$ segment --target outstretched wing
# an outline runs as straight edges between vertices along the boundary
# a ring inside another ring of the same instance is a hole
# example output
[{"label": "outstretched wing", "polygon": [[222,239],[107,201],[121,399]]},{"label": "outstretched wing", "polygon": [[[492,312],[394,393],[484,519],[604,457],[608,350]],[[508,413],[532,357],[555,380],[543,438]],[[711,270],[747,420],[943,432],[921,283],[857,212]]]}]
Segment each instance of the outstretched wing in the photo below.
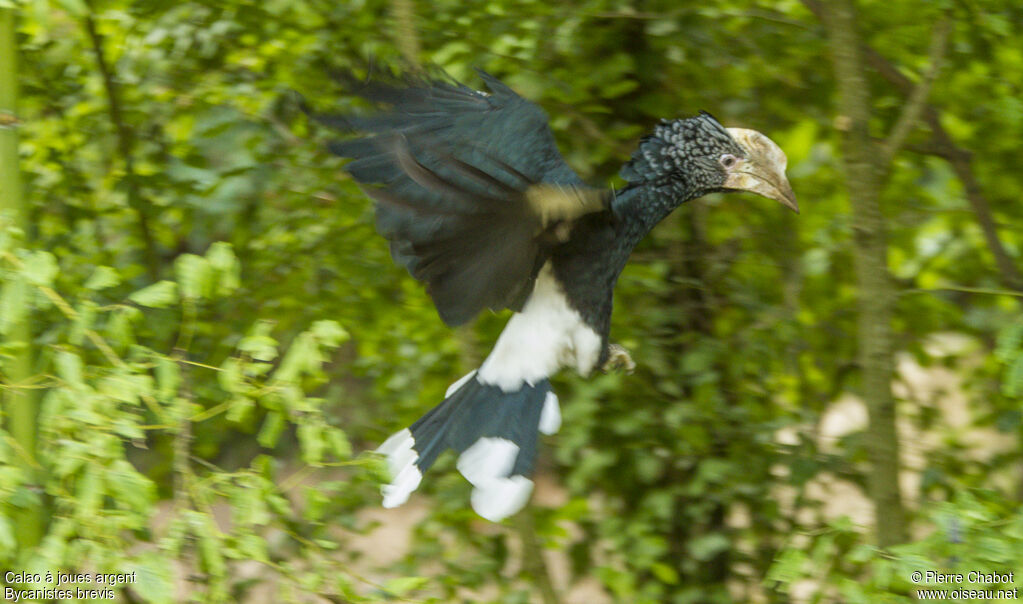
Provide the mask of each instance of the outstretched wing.
[{"label": "outstretched wing", "polygon": [[450,325],[464,324],[482,309],[521,308],[551,247],[565,238],[572,221],[585,214],[607,210],[609,200],[607,192],[587,187],[565,162],[558,151],[544,112],[490,75],[479,72],[491,93],[485,94],[453,81],[419,78],[353,84],[353,93],[390,108],[374,115],[321,117],[322,122],[362,135],[330,145],[332,152],[353,159],[345,168],[376,203],[378,230],[390,240],[393,258],[425,285],[443,320]]}]

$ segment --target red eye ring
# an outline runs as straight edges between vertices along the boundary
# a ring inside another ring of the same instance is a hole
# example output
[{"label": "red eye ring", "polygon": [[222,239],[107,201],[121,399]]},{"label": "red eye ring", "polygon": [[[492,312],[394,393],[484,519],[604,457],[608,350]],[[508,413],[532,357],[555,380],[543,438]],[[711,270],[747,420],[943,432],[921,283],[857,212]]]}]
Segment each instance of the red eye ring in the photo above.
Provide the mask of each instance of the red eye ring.
[{"label": "red eye ring", "polygon": [[721,165],[726,168],[730,168],[734,166],[738,159],[734,155],[728,154],[724,154],[718,159]]}]

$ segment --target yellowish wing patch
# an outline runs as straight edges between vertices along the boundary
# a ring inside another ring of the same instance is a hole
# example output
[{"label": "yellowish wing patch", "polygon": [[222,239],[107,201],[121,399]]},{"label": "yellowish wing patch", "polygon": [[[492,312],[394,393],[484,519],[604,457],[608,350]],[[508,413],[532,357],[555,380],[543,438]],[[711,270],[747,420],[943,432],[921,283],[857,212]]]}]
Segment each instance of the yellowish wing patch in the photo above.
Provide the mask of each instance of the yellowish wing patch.
[{"label": "yellowish wing patch", "polygon": [[607,191],[592,188],[567,186],[552,184],[538,184],[529,187],[525,192],[525,197],[528,205],[534,214],[539,217],[544,228],[558,221],[566,221],[573,220],[585,214],[602,211],[607,208],[610,197]]}]

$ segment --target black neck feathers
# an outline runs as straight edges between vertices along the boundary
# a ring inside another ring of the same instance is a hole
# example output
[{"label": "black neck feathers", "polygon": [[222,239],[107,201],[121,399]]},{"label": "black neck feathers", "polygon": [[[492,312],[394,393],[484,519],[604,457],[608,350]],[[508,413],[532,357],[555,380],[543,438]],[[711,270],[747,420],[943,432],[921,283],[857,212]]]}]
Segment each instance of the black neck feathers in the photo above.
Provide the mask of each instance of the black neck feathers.
[{"label": "black neck feathers", "polygon": [[680,182],[656,183],[632,184],[617,193],[612,205],[612,209],[617,219],[619,236],[622,240],[622,244],[630,250],[662,220],[683,203],[700,195],[685,188]]}]

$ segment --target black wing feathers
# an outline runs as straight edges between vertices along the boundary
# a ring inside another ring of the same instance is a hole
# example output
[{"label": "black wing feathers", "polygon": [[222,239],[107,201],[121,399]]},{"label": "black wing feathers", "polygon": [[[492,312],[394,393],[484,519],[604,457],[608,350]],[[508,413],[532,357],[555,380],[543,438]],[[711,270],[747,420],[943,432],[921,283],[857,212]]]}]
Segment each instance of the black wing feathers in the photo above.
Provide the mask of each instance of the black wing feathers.
[{"label": "black wing feathers", "polygon": [[378,230],[390,240],[393,258],[426,286],[444,322],[454,326],[468,321],[484,307],[520,309],[551,247],[549,229],[583,214],[607,209],[607,197],[603,192],[586,188],[559,154],[543,111],[488,74],[479,73],[492,93],[486,95],[456,82],[413,78],[358,83],[350,76],[341,76],[356,95],[390,108],[368,116],[337,116],[320,118],[326,124],[357,133],[360,137],[330,144],[330,151],[353,160],[345,168],[376,203]]}]

